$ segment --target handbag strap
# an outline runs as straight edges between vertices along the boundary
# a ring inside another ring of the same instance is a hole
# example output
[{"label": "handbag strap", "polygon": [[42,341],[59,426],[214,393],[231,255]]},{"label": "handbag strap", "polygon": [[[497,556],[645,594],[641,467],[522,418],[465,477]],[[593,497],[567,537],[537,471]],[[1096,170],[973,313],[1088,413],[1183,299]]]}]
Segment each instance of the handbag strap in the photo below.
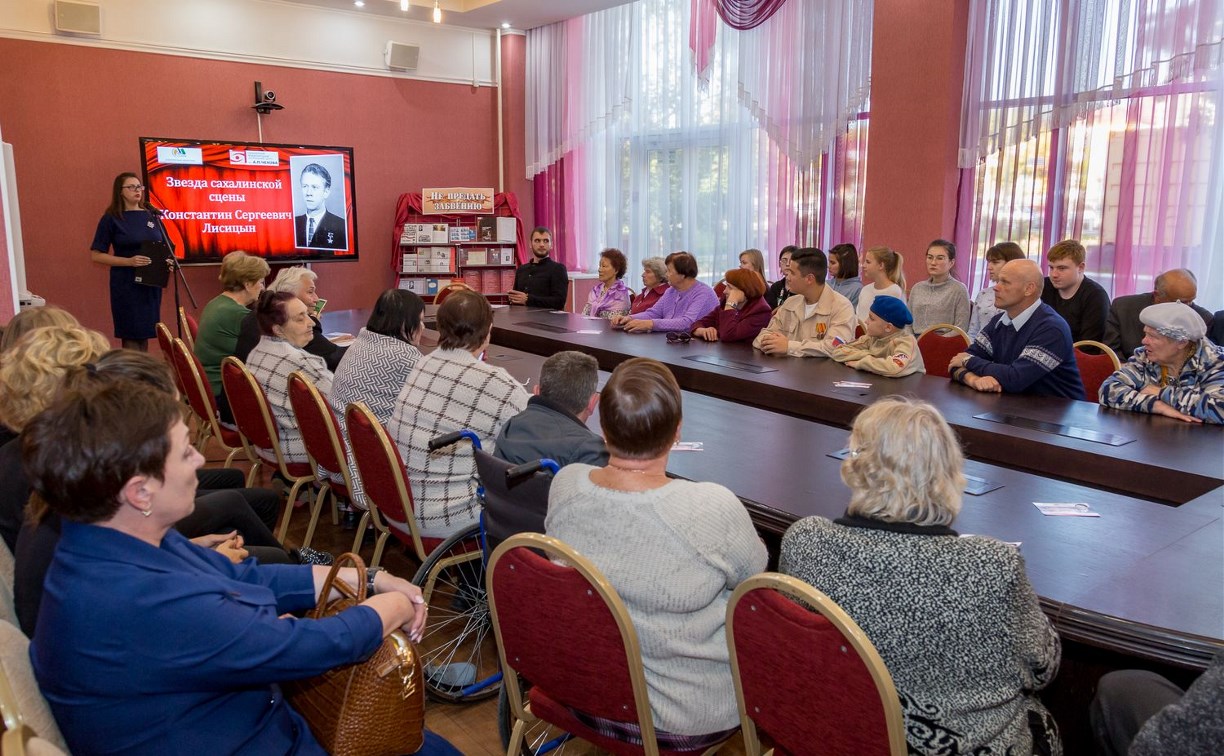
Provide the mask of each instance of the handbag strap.
[{"label": "handbag strap", "polygon": [[[347,599],[358,605],[367,599],[367,584],[364,578],[366,567],[364,560],[357,554],[352,552],[348,552],[336,558],[324,582],[315,608],[309,612],[308,616],[314,619],[318,619],[324,615],[325,610],[332,602],[330,597],[333,589],[343,596],[342,600]],[[352,566],[357,570],[359,578],[356,587],[352,586],[346,581],[339,578],[339,570],[348,566]]]}]

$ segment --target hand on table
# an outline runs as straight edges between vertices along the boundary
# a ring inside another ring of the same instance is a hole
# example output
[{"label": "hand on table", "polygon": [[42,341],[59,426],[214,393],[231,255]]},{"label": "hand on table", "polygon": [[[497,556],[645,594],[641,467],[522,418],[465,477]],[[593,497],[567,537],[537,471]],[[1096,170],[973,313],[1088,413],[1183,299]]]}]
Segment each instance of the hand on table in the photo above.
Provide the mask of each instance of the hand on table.
[{"label": "hand on table", "polygon": [[784,355],[788,353],[789,347],[789,340],[783,333],[772,332],[764,335],[761,339],[760,344],[760,350],[766,354],[775,355]]},{"label": "hand on table", "polygon": [[983,376],[973,375],[966,378],[965,382],[972,388],[980,392],[991,393],[1002,393],[1002,388],[1000,383],[993,376]]},{"label": "hand on table", "polygon": [[635,333],[650,333],[653,329],[653,320],[647,320],[629,319],[623,323],[622,327],[626,332]]},{"label": "hand on table", "polygon": [[1167,403],[1158,399],[1153,406],[1153,413],[1190,423],[1194,423],[1201,424],[1203,421],[1199,418],[1183,413]]},{"label": "hand on table", "polygon": [[693,331],[693,336],[711,342],[718,341],[718,330],[714,327],[702,327]]},{"label": "hand on table", "polygon": [[525,305],[527,302],[527,294],[524,292],[516,290],[510,290],[507,294],[509,302],[512,304]]}]

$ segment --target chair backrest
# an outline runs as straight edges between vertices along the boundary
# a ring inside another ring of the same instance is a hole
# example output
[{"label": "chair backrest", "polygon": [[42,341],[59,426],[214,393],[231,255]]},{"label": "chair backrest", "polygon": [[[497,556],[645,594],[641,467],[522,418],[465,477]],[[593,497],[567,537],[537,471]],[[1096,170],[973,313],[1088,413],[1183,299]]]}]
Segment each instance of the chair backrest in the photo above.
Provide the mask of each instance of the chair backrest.
[{"label": "chair backrest", "polygon": [[510,537],[493,552],[488,570],[488,598],[510,703],[517,716],[523,712],[523,698],[516,672],[558,704],[604,719],[638,723],[647,753],[658,752],[637,635],[624,603],[597,568],[566,543],[541,534],[525,533]]},{"label": "chair backrest", "polygon": [[855,339],[860,338],[865,335],[865,326],[861,323],[857,323],[855,329]]},{"label": "chair backrest", "polygon": [[454,292],[464,290],[474,291],[474,289],[461,281],[453,281],[442,289],[435,295],[434,304],[439,305]]},{"label": "chair backrest", "polygon": [[288,393],[290,402],[308,454],[317,478],[319,465],[334,474],[342,474],[346,493],[352,492],[352,485],[347,457],[343,443],[343,435],[333,410],[310,379],[300,371],[293,371],[288,378]]},{"label": "chair backrest", "polygon": [[65,752],[67,747],[46,701],[35,680],[29,656],[29,641],[19,628],[7,622],[0,622],[0,712],[6,730],[15,730],[25,723],[41,737],[50,741]]},{"label": "chair backrest", "polygon": [[239,432],[246,443],[258,449],[270,452],[283,473],[286,467],[280,448],[278,432],[263,388],[240,360],[233,356],[227,356],[222,363],[222,383]]},{"label": "chair backrest", "polygon": [[948,365],[953,357],[968,348],[970,341],[966,333],[955,325],[943,323],[931,326],[920,335],[917,342],[928,375],[949,377]]},{"label": "chair backrest", "polygon": [[52,742],[37,735],[31,727],[22,724],[19,728],[5,731],[0,741],[0,754],[7,756],[67,756],[66,752]]},{"label": "chair backrest", "polygon": [[174,359],[172,346],[174,338],[170,330],[164,323],[159,321],[155,326],[155,331],[162,356],[171,370],[176,385],[182,397],[186,398],[187,394],[185,389],[184,382]]},{"label": "chair backrest", "polygon": [[1095,403],[1099,401],[1099,388],[1104,381],[1121,367],[1120,360],[1109,346],[1100,342],[1091,340],[1082,340],[1073,344],[1076,363],[1085,391],[1085,400]]},{"label": "chair backrest", "polygon": [[179,307],[178,312],[182,333],[182,337],[194,353],[194,345],[195,341],[198,336],[199,327],[198,320],[193,316],[187,313],[184,307]]},{"label": "chair backrest", "polygon": [[410,484],[398,448],[383,425],[364,402],[354,402],[347,406],[345,415],[350,449],[361,479],[363,494],[367,502],[389,521],[409,530],[417,558],[423,562],[427,555],[421,540],[414,513],[414,504]]},{"label": "chair backrest", "polygon": [[904,756],[907,752],[903,715],[894,683],[882,659],[857,624],[826,595],[794,577],[764,572],[745,581],[736,588],[728,605],[726,631],[747,753],[760,754],[758,730],[767,735],[780,751],[795,753],[810,752],[812,743],[820,743],[822,752]]},{"label": "chair backrest", "polygon": [[726,284],[725,280],[717,283],[713,288],[715,294],[721,302],[726,290]]},{"label": "chair backrest", "polygon": [[473,449],[477,473],[484,491],[485,501],[484,511],[486,535],[492,549],[514,534],[525,532],[543,533],[548,504],[548,496],[553,476],[542,472],[524,476],[512,482],[507,480],[506,472],[516,465],[481,450]]},{"label": "chair backrest", "polygon": [[219,441],[221,437],[216,401],[212,386],[197,356],[191,351],[183,340],[176,338],[172,340],[170,354],[174,371],[180,382],[180,389],[192,410],[211,426],[214,435]]}]

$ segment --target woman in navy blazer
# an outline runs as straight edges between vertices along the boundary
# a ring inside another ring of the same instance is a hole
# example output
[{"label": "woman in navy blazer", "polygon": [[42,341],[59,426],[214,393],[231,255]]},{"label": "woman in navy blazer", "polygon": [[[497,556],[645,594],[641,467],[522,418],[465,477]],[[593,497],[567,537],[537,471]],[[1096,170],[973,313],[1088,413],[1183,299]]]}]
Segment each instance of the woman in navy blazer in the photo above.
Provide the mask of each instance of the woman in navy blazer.
[{"label": "woman in navy blazer", "polygon": [[[302,718],[286,702],[277,683],[308,677],[366,658],[392,630],[401,628],[418,638],[427,616],[419,588],[383,571],[360,576],[350,569],[344,580],[373,579],[373,595],[362,604],[322,621],[287,616],[314,606],[328,568],[305,565],[258,565],[251,559],[235,565],[217,552],[197,547],[170,527],[191,511],[202,456],[193,447],[175,398],[132,381],[100,375],[66,392],[24,428],[22,455],[37,495],[64,520],[62,536],[47,576],[37,628],[30,650],[35,675],[73,753],[325,753]],[[430,737],[421,752],[456,753],[445,741]]]}]

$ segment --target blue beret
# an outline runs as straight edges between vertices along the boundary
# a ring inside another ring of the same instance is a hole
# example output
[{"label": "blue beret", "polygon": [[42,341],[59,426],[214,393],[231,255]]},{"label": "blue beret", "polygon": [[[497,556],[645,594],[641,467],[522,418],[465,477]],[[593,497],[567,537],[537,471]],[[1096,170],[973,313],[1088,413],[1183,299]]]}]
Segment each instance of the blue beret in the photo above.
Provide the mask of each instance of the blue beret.
[{"label": "blue beret", "polygon": [[887,296],[878,296],[873,300],[870,311],[896,328],[901,329],[913,322],[912,314],[904,302],[897,297]]}]

